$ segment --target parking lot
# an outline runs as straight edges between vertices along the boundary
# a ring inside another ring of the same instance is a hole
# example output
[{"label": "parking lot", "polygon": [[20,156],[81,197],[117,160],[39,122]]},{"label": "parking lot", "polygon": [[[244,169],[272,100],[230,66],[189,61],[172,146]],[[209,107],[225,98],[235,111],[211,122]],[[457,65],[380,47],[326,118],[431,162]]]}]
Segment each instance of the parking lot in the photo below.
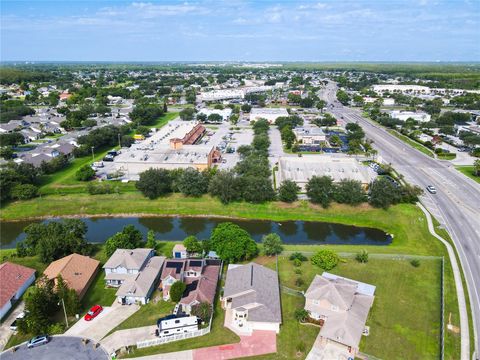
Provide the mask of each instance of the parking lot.
[{"label": "parking lot", "polygon": [[0,354],[0,358],[3,360],[51,360],[55,359],[68,360],[105,360],[109,358],[107,353],[103,347],[91,341],[84,343],[80,337],[62,336],[54,336],[48,344],[43,345],[30,349],[27,348],[26,344],[19,345],[16,351],[8,350]]}]

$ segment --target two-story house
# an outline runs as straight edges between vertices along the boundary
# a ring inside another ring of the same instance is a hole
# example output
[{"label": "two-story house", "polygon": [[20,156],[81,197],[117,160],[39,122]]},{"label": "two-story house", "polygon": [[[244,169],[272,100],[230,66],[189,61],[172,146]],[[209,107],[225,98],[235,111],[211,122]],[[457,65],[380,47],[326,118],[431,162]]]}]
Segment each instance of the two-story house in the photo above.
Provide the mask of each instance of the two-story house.
[{"label": "two-story house", "polygon": [[373,303],[374,299],[375,286],[344,278],[330,273],[324,272],[321,276],[316,275],[305,294],[306,301],[305,308],[309,313],[310,317],[324,322],[319,334],[319,338],[316,342],[322,347],[335,346],[336,348],[343,347],[346,356],[354,359],[359,350],[359,345],[369,311]]},{"label": "two-story house", "polygon": [[136,249],[117,249],[108,260],[103,267],[105,271],[105,281],[107,286],[118,287],[128,278],[137,274],[142,270],[152,256],[154,256],[154,249],[138,248]]}]

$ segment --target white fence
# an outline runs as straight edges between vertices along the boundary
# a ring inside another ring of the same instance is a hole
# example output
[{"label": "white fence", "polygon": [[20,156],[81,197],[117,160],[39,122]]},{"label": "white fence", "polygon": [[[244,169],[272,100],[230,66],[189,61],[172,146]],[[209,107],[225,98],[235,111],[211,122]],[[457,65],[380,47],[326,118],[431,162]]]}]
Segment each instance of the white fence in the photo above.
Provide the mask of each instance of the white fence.
[{"label": "white fence", "polygon": [[190,338],[202,336],[210,332],[211,328],[211,324],[206,328],[202,329],[191,332],[183,333],[171,336],[142,341],[137,342],[137,348],[143,348],[158,345]]}]

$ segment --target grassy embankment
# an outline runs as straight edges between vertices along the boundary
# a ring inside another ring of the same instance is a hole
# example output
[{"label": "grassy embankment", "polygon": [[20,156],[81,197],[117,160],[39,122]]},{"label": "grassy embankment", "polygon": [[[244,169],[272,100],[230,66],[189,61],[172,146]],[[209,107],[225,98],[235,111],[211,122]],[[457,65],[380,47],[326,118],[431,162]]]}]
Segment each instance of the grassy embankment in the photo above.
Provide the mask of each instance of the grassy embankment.
[{"label": "grassy embankment", "polygon": [[423,145],[418,142],[413,140],[406,136],[397,132],[397,131],[390,129],[389,128],[388,132],[399,139],[428,156],[434,158],[434,152],[429,149]]},{"label": "grassy embankment", "polygon": [[456,169],[465,175],[479,183],[480,183],[480,176],[476,176],[474,171],[474,167],[473,165],[471,166],[455,166]]}]

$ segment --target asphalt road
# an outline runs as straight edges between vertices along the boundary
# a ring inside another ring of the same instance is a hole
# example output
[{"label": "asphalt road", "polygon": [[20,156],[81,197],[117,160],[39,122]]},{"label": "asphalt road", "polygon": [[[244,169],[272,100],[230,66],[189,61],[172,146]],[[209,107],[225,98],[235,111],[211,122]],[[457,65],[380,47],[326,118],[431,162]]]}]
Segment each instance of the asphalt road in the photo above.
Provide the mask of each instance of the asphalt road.
[{"label": "asphalt road", "polygon": [[21,344],[15,352],[8,350],[0,354],[1,360],[51,360],[55,359],[68,360],[105,360],[110,359],[102,346],[94,349],[92,341],[85,345],[82,343],[81,338],[64,336],[54,336],[48,344],[43,345],[30,349],[27,348],[26,344]]},{"label": "asphalt road", "polygon": [[[480,185],[459,172],[447,161],[435,160],[414,149],[392,135],[385,130],[362,117],[360,111],[346,107],[336,101],[336,85],[330,82],[325,90],[321,92],[321,96],[330,104],[334,104],[328,111],[348,122],[358,122],[363,128],[367,137],[374,141],[374,146],[382,158],[389,163],[400,173],[404,175],[406,181],[424,188],[428,185],[434,185],[438,191],[436,195],[426,193],[422,198],[422,202],[426,207],[448,231],[452,238],[458,251],[468,285],[469,295],[477,336],[480,329]],[[480,345],[479,336],[475,337],[475,359],[480,359]]]}]

